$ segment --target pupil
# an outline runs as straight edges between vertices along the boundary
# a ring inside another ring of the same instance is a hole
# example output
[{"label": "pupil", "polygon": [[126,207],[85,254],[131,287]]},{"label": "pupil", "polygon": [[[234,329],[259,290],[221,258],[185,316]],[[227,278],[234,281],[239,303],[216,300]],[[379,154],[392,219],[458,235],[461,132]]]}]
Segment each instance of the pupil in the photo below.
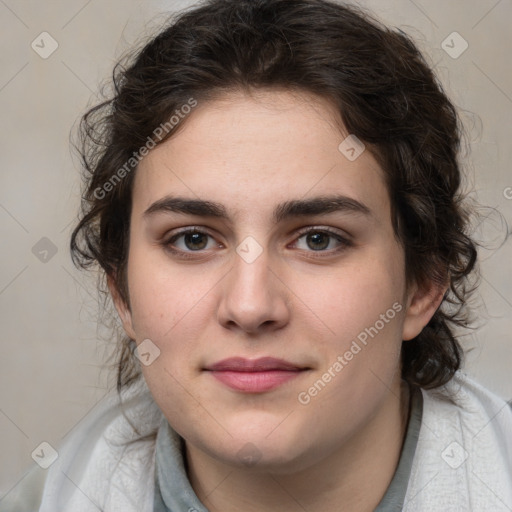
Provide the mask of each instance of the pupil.
[{"label": "pupil", "polygon": [[[316,247],[310,247],[316,250],[323,249],[325,249],[328,245],[329,241],[328,236],[324,233],[316,233],[308,236],[308,242],[313,240],[313,245],[317,244]],[[322,243],[322,236],[323,238],[324,243]],[[320,247],[318,245],[319,243]]]},{"label": "pupil", "polygon": [[[190,249],[194,248],[195,249],[200,249],[204,248],[206,244],[204,242],[201,244],[201,237],[205,238],[203,233],[199,233],[195,232],[197,233],[187,233],[185,236],[185,240],[186,246]],[[200,245],[200,247],[197,247],[197,245]]]}]

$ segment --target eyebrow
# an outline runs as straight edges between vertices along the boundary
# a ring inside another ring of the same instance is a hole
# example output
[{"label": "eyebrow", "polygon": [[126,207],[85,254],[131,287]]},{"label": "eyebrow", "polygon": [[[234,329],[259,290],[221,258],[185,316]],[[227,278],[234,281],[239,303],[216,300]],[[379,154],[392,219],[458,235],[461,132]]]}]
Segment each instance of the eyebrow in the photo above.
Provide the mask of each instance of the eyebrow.
[{"label": "eyebrow", "polygon": [[[273,220],[276,224],[287,219],[326,214],[336,212],[360,214],[371,216],[372,212],[366,205],[352,198],[341,195],[332,195],[311,198],[286,201],[276,206],[273,213]],[[229,215],[224,205],[210,201],[169,196],[158,200],[145,210],[143,217],[148,218],[157,213],[170,212],[229,220]]]}]

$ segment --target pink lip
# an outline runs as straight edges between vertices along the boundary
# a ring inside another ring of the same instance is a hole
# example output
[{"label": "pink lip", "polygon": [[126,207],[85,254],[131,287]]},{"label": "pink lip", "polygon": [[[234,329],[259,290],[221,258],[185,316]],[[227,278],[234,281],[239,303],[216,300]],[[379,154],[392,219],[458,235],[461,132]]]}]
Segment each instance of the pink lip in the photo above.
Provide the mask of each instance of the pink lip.
[{"label": "pink lip", "polygon": [[265,357],[254,360],[245,359],[240,357],[235,357],[223,360],[207,367],[206,370],[210,372],[218,380],[229,387],[238,391],[249,393],[257,393],[271,390],[298,376],[304,371],[308,369],[283,360],[269,357]]}]

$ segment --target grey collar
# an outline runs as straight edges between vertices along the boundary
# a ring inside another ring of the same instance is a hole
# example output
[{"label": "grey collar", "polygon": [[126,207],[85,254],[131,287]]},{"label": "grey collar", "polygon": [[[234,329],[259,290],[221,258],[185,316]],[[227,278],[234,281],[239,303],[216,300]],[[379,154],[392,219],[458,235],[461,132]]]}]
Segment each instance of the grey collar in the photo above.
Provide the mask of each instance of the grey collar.
[{"label": "grey collar", "polygon": [[[186,473],[184,461],[184,441],[169,425],[164,416],[158,431],[156,443],[156,464],[155,479],[154,512],[208,512],[195,493],[191,486]],[[421,390],[417,388],[411,388],[410,399],[410,412],[404,441],[398,465],[392,480],[384,496],[374,512],[400,512],[403,506],[421,425],[423,410],[423,399]]]}]

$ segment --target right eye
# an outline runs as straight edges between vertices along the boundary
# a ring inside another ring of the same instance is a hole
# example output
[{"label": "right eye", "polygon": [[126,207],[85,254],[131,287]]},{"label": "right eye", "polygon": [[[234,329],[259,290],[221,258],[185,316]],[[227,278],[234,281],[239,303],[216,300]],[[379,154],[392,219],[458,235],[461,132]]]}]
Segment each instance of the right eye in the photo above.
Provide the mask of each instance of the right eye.
[{"label": "right eye", "polygon": [[[183,253],[183,255],[200,252],[215,247],[219,247],[218,243],[214,241],[213,237],[208,233],[197,228],[186,228],[166,239],[163,245],[175,254]],[[212,239],[210,244],[208,247],[208,238]]]}]

